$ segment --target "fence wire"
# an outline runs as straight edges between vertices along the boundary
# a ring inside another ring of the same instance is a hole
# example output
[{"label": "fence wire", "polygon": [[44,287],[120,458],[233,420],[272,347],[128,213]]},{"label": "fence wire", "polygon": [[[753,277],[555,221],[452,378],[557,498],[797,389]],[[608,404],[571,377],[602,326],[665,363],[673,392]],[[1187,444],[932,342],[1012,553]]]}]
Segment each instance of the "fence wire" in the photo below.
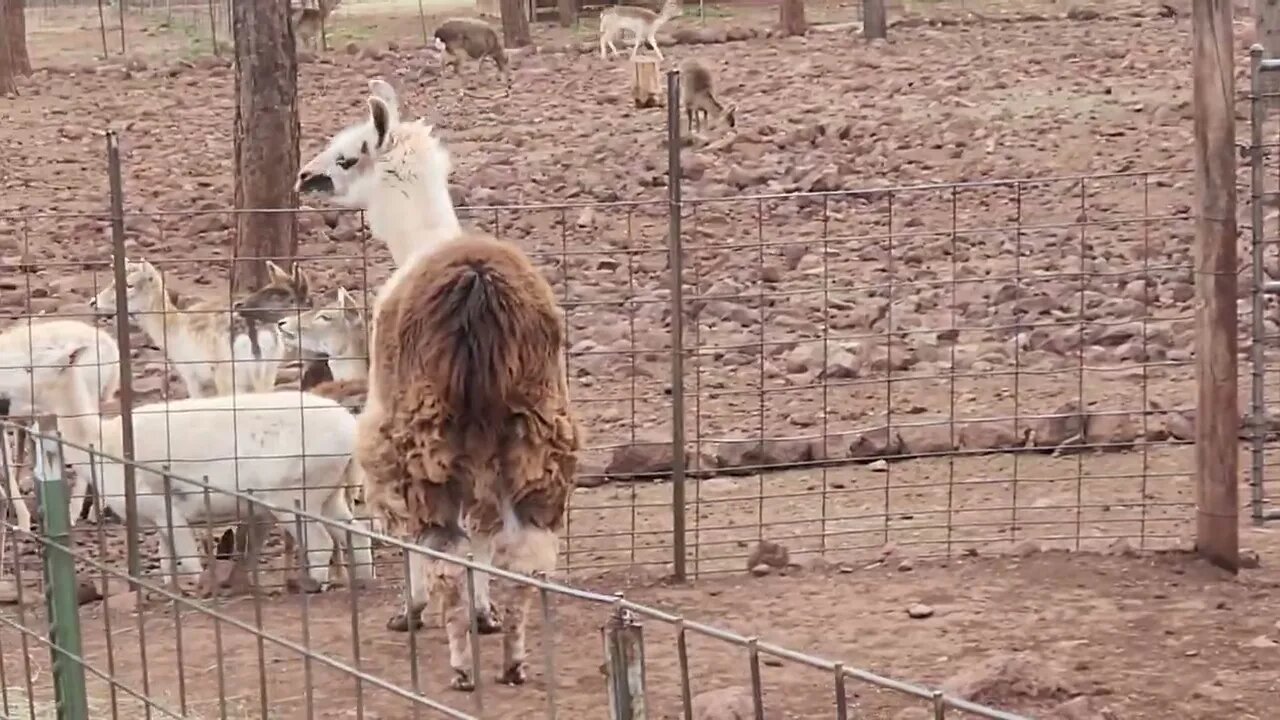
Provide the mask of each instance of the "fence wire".
[{"label": "fence wire", "polygon": [[[62,468],[64,454],[87,453],[105,466],[127,462],[53,434],[59,423],[47,416],[32,433],[37,445],[36,477],[42,526],[34,535],[6,525],[18,600],[16,614],[0,616],[0,697],[6,717],[44,717],[56,699],[62,708],[85,706],[89,717],[312,717],[334,708],[351,708],[355,717],[601,717],[611,698],[643,702],[653,716],[691,716],[702,692],[736,675],[742,688],[730,693],[758,718],[769,708],[800,716],[883,717],[913,705],[932,709],[933,717],[978,717],[1018,720],[1017,716],[799,652],[609,595],[519,575],[403,543],[314,512],[280,506],[211,482],[167,474],[175,505],[188,493],[232,498],[251,513],[293,517],[298,537],[311,537],[312,524],[350,547],[377,541],[405,572],[378,577],[376,589],[358,585],[276,601],[256,592],[247,599],[196,600],[147,576],[130,575],[121,562],[101,553],[106,541],[100,527],[94,539],[70,533]],[[422,653],[442,639],[428,612],[426,628],[390,638],[380,624],[408,596],[392,589],[416,562],[412,556],[455,565],[465,578],[468,614],[476,612],[476,585],[485,574],[493,579],[497,604],[512,613],[518,601],[504,602],[506,587],[534,598],[527,648],[510,650],[514,614],[505,615],[504,660],[528,658],[528,686],[517,692],[500,691],[490,683],[495,661],[482,654],[476,634],[463,666],[476,680],[475,692],[463,696],[444,689],[460,668],[423,660]],[[76,612],[86,595],[103,595],[101,613]],[[44,613],[22,593],[37,593],[42,585],[49,599]],[[139,478],[159,469],[137,464]],[[347,555],[348,572],[355,573],[354,553]],[[616,646],[630,649],[622,657],[611,653]],[[48,650],[52,666],[39,658]]]},{"label": "fence wire", "polygon": [[[680,201],[676,253],[671,246],[672,202],[650,201],[459,208],[463,222],[521,245],[544,271],[565,308],[570,395],[589,434],[562,544],[563,567],[574,572],[646,567],[700,574],[743,570],[756,541],[782,541],[795,557],[854,563],[890,545],[914,545],[922,555],[1006,548],[1022,542],[1095,550],[1122,539],[1150,549],[1171,546],[1186,535],[1193,494],[1189,480],[1194,403],[1191,220],[1177,199],[1189,173],[1138,172],[1113,175]],[[358,411],[367,369],[366,306],[392,267],[388,252],[370,239],[359,213],[299,210],[300,250],[279,281],[251,297],[233,297],[228,284],[238,212],[229,210],[146,212],[128,209],[122,198],[118,229],[107,214],[0,216],[18,247],[0,291],[41,323],[51,320],[108,321],[132,368],[120,377],[122,410],[166,398],[248,391],[264,368],[211,338],[245,330],[246,313],[281,364],[269,387],[309,387],[332,378],[321,392]],[[86,239],[82,255],[68,259],[32,240],[72,226]],[[122,306],[112,283],[143,270],[157,286]],[[677,399],[671,371],[677,355],[684,370]],[[155,409],[166,426],[182,429],[182,420]],[[280,337],[275,324],[289,325],[297,338]],[[671,334],[678,303],[682,334]]]}]

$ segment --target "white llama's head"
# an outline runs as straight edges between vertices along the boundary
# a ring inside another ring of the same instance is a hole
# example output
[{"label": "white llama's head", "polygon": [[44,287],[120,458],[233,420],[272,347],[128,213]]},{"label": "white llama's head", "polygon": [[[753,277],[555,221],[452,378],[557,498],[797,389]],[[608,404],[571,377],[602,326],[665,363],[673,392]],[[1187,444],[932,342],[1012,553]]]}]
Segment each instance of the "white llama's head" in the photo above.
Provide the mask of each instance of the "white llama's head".
[{"label": "white llama's head", "polygon": [[296,185],[298,191],[327,197],[337,204],[358,209],[367,209],[378,184],[379,173],[377,165],[397,146],[396,130],[401,127],[397,97],[393,88],[382,79],[369,80],[370,97],[368,97],[369,117],[363,122],[346,127],[331,139],[325,149],[306,163],[300,170]]}]

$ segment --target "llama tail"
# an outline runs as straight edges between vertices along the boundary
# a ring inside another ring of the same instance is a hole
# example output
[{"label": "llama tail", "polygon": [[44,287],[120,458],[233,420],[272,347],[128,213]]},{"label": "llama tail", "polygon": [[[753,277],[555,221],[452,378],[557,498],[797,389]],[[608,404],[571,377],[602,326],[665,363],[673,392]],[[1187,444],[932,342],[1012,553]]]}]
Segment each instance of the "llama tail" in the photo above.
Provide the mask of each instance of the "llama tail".
[{"label": "llama tail", "polygon": [[397,386],[403,388],[426,382],[452,425],[470,441],[494,442],[499,423],[536,400],[521,394],[558,380],[552,373],[558,368],[563,335],[552,290],[517,248],[485,236],[468,235],[420,259],[412,277],[396,286],[399,313],[396,323],[377,322],[378,348],[397,347],[394,372]]}]

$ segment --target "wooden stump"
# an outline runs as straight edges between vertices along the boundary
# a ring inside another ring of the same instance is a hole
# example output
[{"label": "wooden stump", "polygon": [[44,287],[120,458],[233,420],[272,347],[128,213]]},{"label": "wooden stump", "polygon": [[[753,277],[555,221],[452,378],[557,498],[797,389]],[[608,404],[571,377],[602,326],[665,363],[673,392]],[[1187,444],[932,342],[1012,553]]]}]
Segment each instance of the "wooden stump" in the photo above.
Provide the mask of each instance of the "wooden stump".
[{"label": "wooden stump", "polygon": [[651,57],[637,57],[632,60],[633,72],[633,97],[637,108],[649,108],[661,105],[662,91],[658,59]]}]

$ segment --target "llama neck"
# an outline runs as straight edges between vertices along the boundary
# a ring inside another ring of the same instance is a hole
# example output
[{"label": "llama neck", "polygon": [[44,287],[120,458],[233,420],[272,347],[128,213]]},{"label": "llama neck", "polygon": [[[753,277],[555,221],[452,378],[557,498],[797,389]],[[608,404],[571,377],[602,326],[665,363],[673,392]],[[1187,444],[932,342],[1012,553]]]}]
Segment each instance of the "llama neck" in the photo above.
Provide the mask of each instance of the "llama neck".
[{"label": "llama neck", "polygon": [[169,344],[178,330],[178,310],[169,299],[166,289],[162,286],[159,292],[154,296],[147,298],[146,302],[133,309],[138,324],[159,348],[167,359],[169,355]]},{"label": "llama neck", "polygon": [[382,182],[369,205],[368,215],[371,232],[374,238],[386,244],[397,267],[404,267],[413,258],[457,237],[462,232],[445,181],[436,182],[429,172],[414,173],[418,182],[411,184],[397,178],[394,182]]}]

